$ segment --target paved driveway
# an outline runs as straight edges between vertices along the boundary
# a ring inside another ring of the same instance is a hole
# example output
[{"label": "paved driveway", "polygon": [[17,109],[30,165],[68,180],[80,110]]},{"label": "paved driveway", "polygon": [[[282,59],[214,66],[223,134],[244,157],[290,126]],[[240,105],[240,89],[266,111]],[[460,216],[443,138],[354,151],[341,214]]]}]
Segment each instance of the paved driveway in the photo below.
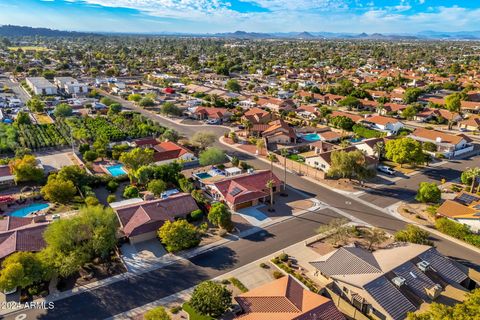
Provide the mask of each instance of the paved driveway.
[{"label": "paved driveway", "polygon": [[126,266],[128,271],[135,273],[142,270],[160,262],[162,257],[168,254],[164,248],[157,239],[150,240],[134,244],[127,243],[121,246],[122,259]]}]

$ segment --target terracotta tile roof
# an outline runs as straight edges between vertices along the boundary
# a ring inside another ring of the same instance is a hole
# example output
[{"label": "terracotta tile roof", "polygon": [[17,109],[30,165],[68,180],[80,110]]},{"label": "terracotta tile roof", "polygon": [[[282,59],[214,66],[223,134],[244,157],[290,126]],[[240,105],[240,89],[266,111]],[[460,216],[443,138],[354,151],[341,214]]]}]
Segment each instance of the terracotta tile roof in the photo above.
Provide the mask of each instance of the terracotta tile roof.
[{"label": "terracotta tile roof", "polygon": [[392,103],[388,103],[384,104],[384,109],[388,112],[397,112],[402,111],[408,107],[407,105],[404,105]]},{"label": "terracotta tile roof", "polygon": [[247,116],[259,115],[264,116],[269,115],[269,112],[266,111],[257,107],[254,107],[245,112],[244,115]]},{"label": "terracotta tile roof", "polygon": [[335,306],[333,302],[329,299],[305,289],[292,277],[288,275],[242,294],[239,295],[235,298],[245,313],[236,318],[240,320],[262,320],[266,319],[285,320],[292,320],[296,319],[309,320],[341,320],[345,319]]},{"label": "terracotta tile roof", "polygon": [[27,218],[17,217],[7,216],[0,220],[0,232],[10,231],[29,225],[33,222],[33,218]]},{"label": "terracotta tile roof", "polygon": [[212,118],[221,118],[223,117],[229,112],[228,109],[224,108],[206,107],[197,107],[194,112],[196,114],[204,114]]},{"label": "terracotta tile roof", "polygon": [[189,153],[193,153],[187,149],[173,142],[168,141],[164,141],[153,146],[154,152],[155,150],[153,157],[155,162],[169,160],[177,159],[183,155]]},{"label": "terracotta tile roof", "polygon": [[459,122],[460,126],[461,125],[473,127],[480,128],[480,116],[472,116],[467,119]]},{"label": "terracotta tile roof", "polygon": [[386,125],[389,123],[395,123],[399,122],[399,120],[389,117],[379,116],[381,115],[377,115],[363,119],[366,121],[380,125]]},{"label": "terracotta tile roof", "polygon": [[422,128],[417,128],[412,134],[413,137],[417,137],[432,141],[433,142],[437,142],[437,138],[440,138],[442,143],[445,143],[457,145],[459,143],[463,140],[469,142],[473,141],[468,137],[462,134],[454,135],[435,130],[430,130]]},{"label": "terracotta tile roof", "polygon": [[277,189],[280,187],[282,182],[269,170],[262,171],[257,171],[253,173],[236,176],[222,180],[213,184],[218,190],[226,201],[232,204],[238,204],[258,199],[269,195],[269,191],[266,185],[269,180],[273,180]]},{"label": "terracotta tile roof", "polygon": [[190,194],[184,193],[180,193],[170,196],[165,199],[157,199],[115,208],[116,213],[126,236],[133,236],[156,230],[162,226],[164,222],[168,220],[171,221],[178,217],[182,217],[199,208]]},{"label": "terracotta tile roof", "polygon": [[134,140],[134,142],[137,147],[146,146],[153,146],[159,143],[160,141],[155,138],[145,138],[141,139],[138,139]]},{"label": "terracotta tile roof", "polygon": [[318,133],[318,134],[322,139],[327,141],[332,140],[336,140],[341,138],[342,137],[339,133],[332,131],[328,131],[326,132]]},{"label": "terracotta tile roof", "polygon": [[294,129],[288,125],[289,124],[284,121],[280,119],[276,120],[269,123],[269,127],[263,131],[263,135],[266,136],[270,136],[279,132],[280,131],[284,132],[286,134],[291,138],[296,138],[296,135]]},{"label": "terracotta tile roof", "polygon": [[46,245],[43,237],[43,233],[47,227],[48,223],[33,223],[15,230],[13,230],[0,233],[0,259],[2,259],[13,253],[18,251],[31,252],[37,252],[43,249]]},{"label": "terracotta tile roof", "polygon": [[425,108],[424,110],[416,115],[416,117],[420,117],[425,118],[432,116],[440,116],[448,120],[452,120],[460,115],[457,113],[449,112],[451,111],[445,109]]}]

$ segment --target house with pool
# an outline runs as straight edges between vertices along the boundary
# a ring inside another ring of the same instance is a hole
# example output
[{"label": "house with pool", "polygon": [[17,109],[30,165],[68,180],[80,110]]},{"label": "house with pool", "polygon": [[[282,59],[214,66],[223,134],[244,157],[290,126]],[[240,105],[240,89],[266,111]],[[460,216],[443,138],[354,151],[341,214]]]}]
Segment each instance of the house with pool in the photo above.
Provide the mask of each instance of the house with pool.
[{"label": "house with pool", "polygon": [[[350,146],[345,148],[339,149],[330,148],[325,152],[324,149],[316,147],[312,152],[308,153],[308,155],[304,154],[301,155],[305,158],[305,164],[320,170],[327,173],[330,170],[332,162],[332,154],[337,151],[341,151],[350,152],[358,150],[355,146]],[[365,159],[367,168],[372,169],[376,168],[378,162],[377,158],[365,155]],[[323,143],[322,147],[326,145]]]},{"label": "house with pool", "polygon": [[269,201],[270,197],[270,191],[266,184],[271,180],[273,183],[273,192],[278,194],[282,189],[283,183],[274,173],[269,170],[264,170],[260,171],[255,171],[244,174],[227,177],[219,181],[205,184],[205,192],[216,201],[223,202],[229,206],[229,208],[235,211],[241,209],[257,205],[262,202],[264,203]]}]

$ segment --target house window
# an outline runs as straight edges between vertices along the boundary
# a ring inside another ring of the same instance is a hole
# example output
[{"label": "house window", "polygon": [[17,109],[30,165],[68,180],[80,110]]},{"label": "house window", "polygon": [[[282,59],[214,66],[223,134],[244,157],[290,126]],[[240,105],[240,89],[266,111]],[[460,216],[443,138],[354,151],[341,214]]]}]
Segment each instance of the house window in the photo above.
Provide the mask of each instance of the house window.
[{"label": "house window", "polygon": [[325,168],[326,167],[325,164],[321,164],[321,168]]}]

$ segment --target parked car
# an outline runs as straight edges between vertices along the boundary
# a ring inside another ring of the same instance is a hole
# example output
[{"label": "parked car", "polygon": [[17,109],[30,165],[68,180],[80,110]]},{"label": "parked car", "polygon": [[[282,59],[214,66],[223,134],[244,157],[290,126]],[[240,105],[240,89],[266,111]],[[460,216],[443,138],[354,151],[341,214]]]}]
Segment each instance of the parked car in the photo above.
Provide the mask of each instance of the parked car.
[{"label": "parked car", "polygon": [[386,173],[390,175],[395,175],[395,170],[394,170],[391,168],[387,166],[382,165],[377,167],[378,170],[384,173]]},{"label": "parked car", "polygon": [[220,120],[216,119],[210,119],[206,121],[206,125],[207,124],[213,125],[220,124]]}]

